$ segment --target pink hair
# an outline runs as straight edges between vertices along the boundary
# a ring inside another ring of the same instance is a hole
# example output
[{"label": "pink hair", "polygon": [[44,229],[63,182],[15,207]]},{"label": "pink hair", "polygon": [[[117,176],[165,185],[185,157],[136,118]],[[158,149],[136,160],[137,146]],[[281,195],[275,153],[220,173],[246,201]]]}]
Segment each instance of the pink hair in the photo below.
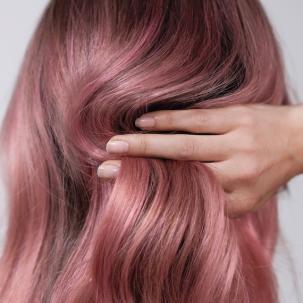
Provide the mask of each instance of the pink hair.
[{"label": "pink hair", "polygon": [[288,99],[279,52],[270,25],[258,1],[246,0],[156,0],[152,1],[132,0],[104,0],[100,1],[66,0],[53,0],[47,8],[29,47],[2,130],[3,162],[6,169],[10,211],[9,224],[4,252],[0,264],[0,302],[48,302],[52,303],[101,302],[134,302],[273,303],[278,301],[275,277],[271,265],[277,237],[277,219],[276,196],[262,209],[238,219],[229,219],[224,212],[225,198],[223,189],[210,170],[198,161],[178,161],[152,158],[122,157],[121,172],[116,180],[106,181],[97,178],[96,168],[103,160],[120,159],[105,152],[106,142],[116,134],[145,132],[135,127],[134,120],[146,112],[163,109],[206,108],[249,103],[288,104]]}]

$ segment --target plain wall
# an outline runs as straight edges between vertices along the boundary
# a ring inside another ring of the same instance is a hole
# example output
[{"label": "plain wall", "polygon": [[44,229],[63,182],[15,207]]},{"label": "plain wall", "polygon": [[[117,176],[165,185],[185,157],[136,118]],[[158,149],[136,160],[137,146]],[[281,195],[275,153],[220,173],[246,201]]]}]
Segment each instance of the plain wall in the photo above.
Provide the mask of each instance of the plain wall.
[{"label": "plain wall", "polygon": [[[35,26],[47,1],[43,0],[12,0],[8,1],[0,0],[0,122],[5,112],[25,49]],[[278,247],[275,262],[275,267],[277,271],[281,292],[281,302],[286,303],[303,302],[303,298],[297,298],[294,286],[296,280],[298,289],[303,289],[303,239],[302,235],[303,227],[303,176],[298,176],[289,183],[290,192],[282,194],[280,200],[280,214],[281,236],[283,240]],[[298,101],[303,100],[303,37],[302,33],[303,25],[303,0],[262,0],[264,5],[271,20],[281,44],[286,65],[289,85],[296,93]],[[0,187],[0,248],[3,241],[7,218],[5,208],[5,195],[2,187]],[[294,281],[292,272],[296,272],[297,276]]]}]

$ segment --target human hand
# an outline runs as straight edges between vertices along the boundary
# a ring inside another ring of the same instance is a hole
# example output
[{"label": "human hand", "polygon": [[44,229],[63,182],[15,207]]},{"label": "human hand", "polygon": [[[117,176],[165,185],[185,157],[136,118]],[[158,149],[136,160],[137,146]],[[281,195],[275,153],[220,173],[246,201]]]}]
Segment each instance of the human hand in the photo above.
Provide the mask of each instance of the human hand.
[{"label": "human hand", "polygon": [[[222,185],[225,191],[227,200],[227,210],[230,216],[238,216],[257,209],[261,206],[294,176],[303,172],[303,106],[281,106],[253,104],[251,105],[236,105],[223,108],[209,109],[163,110],[145,114],[136,120],[136,125],[144,130],[161,131],[184,131],[192,134],[130,134],[114,136],[107,144],[107,152],[130,156],[155,157],[180,160],[196,160],[202,162],[211,169]],[[102,163],[98,170],[98,176],[105,178],[114,178],[119,173],[120,160],[110,160]]]}]

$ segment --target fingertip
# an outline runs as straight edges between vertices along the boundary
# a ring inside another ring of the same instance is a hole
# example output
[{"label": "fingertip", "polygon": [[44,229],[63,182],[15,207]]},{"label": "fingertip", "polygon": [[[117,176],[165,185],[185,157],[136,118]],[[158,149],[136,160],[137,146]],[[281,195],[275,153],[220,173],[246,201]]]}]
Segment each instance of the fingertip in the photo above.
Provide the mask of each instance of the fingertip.
[{"label": "fingertip", "polygon": [[142,117],[135,120],[135,125],[140,128],[150,128],[154,127],[156,122],[154,118],[150,117]]},{"label": "fingertip", "polygon": [[120,162],[116,161],[117,162],[111,162],[105,161],[107,162],[103,162],[98,168],[97,171],[97,175],[99,178],[108,179],[112,179],[117,177],[119,173],[120,169]]}]

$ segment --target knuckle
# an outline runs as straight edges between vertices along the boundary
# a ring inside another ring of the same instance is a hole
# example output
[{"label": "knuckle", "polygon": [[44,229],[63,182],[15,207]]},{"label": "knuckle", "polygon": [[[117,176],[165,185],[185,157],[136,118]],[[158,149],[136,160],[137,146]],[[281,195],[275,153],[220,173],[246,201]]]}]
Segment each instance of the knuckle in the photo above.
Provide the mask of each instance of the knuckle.
[{"label": "knuckle", "polygon": [[205,112],[203,113],[197,113],[193,119],[195,128],[199,130],[200,129],[204,129],[207,124],[209,124],[210,120],[210,119],[209,115]]},{"label": "knuckle", "polygon": [[176,122],[176,113],[174,112],[169,113],[166,117],[166,124],[171,127],[175,126]]},{"label": "knuckle", "polygon": [[246,153],[252,153],[256,152],[257,146],[257,140],[256,136],[252,130],[247,130],[242,134],[241,138],[240,145],[241,150]]},{"label": "knuckle", "polygon": [[236,142],[239,143],[234,145],[234,151],[240,153],[244,155],[249,154],[253,154],[257,151],[258,145],[258,139],[257,135],[253,129],[238,129],[233,135],[232,139]]},{"label": "knuckle", "polygon": [[189,160],[193,158],[196,152],[196,146],[192,140],[187,140],[189,139],[185,140],[184,140],[177,151],[177,158],[183,160]]},{"label": "knuckle", "polygon": [[148,145],[146,140],[145,140],[143,136],[139,136],[137,140],[137,149],[139,153],[144,155],[147,154],[148,149]]},{"label": "knuckle", "polygon": [[243,125],[243,126],[251,128],[252,127],[255,125],[255,118],[250,109],[245,109],[241,116],[241,120],[240,121],[241,125]]},{"label": "knuckle", "polygon": [[246,113],[246,109],[245,106],[241,105],[234,105],[230,107],[229,108],[230,112],[235,116],[237,116],[235,117],[241,116]]}]

